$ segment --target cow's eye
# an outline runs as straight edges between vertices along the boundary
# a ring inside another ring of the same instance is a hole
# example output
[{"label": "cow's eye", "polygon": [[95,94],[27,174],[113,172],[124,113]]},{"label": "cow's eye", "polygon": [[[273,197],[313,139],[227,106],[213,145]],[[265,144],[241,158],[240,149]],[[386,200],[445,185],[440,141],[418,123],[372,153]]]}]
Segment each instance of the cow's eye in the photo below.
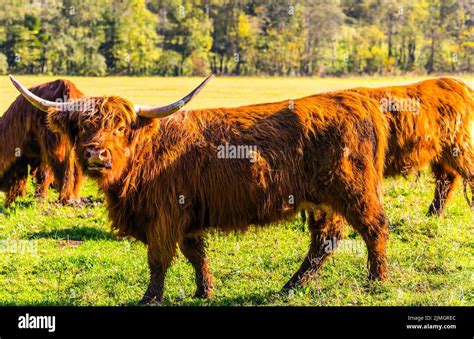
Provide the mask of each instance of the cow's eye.
[{"label": "cow's eye", "polygon": [[79,133],[80,135],[84,135],[86,131],[84,127],[83,126],[79,126]]},{"label": "cow's eye", "polygon": [[117,131],[119,134],[123,134],[124,133],[126,128],[124,127],[126,126],[120,126],[117,130]]}]

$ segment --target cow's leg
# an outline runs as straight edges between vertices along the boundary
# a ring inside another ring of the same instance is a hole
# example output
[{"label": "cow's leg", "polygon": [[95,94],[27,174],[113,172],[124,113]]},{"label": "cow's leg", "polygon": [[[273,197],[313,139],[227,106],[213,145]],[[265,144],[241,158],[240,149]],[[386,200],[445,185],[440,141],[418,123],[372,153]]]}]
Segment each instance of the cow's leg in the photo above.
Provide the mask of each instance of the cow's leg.
[{"label": "cow's leg", "polygon": [[60,197],[59,199],[62,204],[69,205],[74,204],[74,193],[73,195],[75,181],[74,176],[74,167],[70,165],[68,160],[66,159],[62,167],[63,171],[63,177],[62,184],[60,190]]},{"label": "cow's leg", "polygon": [[366,244],[368,252],[368,257],[369,279],[386,280],[388,275],[387,263],[386,246],[388,235],[388,221],[384,212],[382,204],[382,192],[381,188],[382,176],[372,167],[370,158],[360,158],[360,163],[346,166],[339,178],[334,180],[334,191],[339,193],[332,197],[333,201],[333,205],[338,206],[341,213],[346,219],[362,237]]},{"label": "cow's leg", "polygon": [[42,164],[34,171],[34,175],[36,180],[36,184],[35,197],[42,199],[46,198],[50,187],[54,179],[54,177],[51,171],[46,165]]},{"label": "cow's leg", "polygon": [[306,211],[307,210],[301,210],[300,213],[300,217],[303,224],[305,224],[307,220]]},{"label": "cow's leg", "polygon": [[210,272],[206,252],[205,240],[203,236],[198,236],[196,237],[185,237],[179,244],[181,251],[190,262],[195,270],[195,276],[197,288],[196,290],[195,297],[202,298],[207,298],[212,296],[213,282],[213,278]]},{"label": "cow's leg", "polygon": [[302,229],[304,232],[304,226],[306,223],[308,219],[313,218],[314,220],[314,211],[310,210],[301,210],[300,215],[303,226],[303,229]]},{"label": "cow's leg", "polygon": [[469,181],[468,186],[470,187],[471,195],[471,211],[474,212],[474,178],[473,178]]},{"label": "cow's leg", "polygon": [[[470,187],[472,193],[474,194],[474,151],[467,149],[460,152],[449,152],[449,164],[452,165],[453,170],[459,174],[465,183],[466,185]],[[474,212],[474,197],[471,203],[471,208]],[[455,146],[451,149],[463,149],[463,147],[455,147]]]},{"label": "cow's leg", "polygon": [[317,212],[317,220],[314,213],[315,212],[308,213],[308,227],[311,233],[311,242],[309,251],[303,262],[298,270],[284,286],[282,290],[288,290],[305,284],[310,281],[329,256],[334,252],[338,241],[342,238],[343,230],[343,224],[344,220],[341,216],[331,212],[331,215],[320,211]]},{"label": "cow's leg", "polygon": [[74,182],[73,193],[76,200],[79,204],[81,202],[80,193],[82,185],[84,178],[83,173],[80,167],[80,166],[75,163],[74,166]]},{"label": "cow's leg", "polygon": [[20,196],[24,197],[26,194],[27,177],[28,179],[27,172],[26,171],[26,175],[17,177],[10,182],[8,187],[7,189],[5,201],[5,206],[8,207],[13,203],[16,198]]},{"label": "cow's leg", "polygon": [[20,196],[24,197],[26,194],[26,190],[28,175],[28,164],[22,159],[18,159],[14,164],[8,171],[4,176],[7,178],[6,190],[5,206],[8,207],[13,203],[16,198]]},{"label": "cow's leg", "polygon": [[380,202],[375,199],[370,199],[368,195],[366,201],[360,201],[357,207],[348,212],[346,217],[349,222],[361,235],[366,244],[368,251],[368,257],[369,279],[385,281],[388,275],[386,249],[386,244],[388,236],[388,222]]},{"label": "cow's leg", "polygon": [[149,246],[148,251],[148,260],[150,271],[150,280],[148,288],[140,302],[140,304],[148,304],[156,302],[162,302],[163,298],[164,288],[164,284],[166,273],[171,264],[171,263],[176,252],[176,247],[168,251],[169,253],[164,253],[163,251],[159,251],[155,250],[152,246]]},{"label": "cow's leg", "polygon": [[54,186],[58,188],[59,196],[59,202],[65,205],[74,204],[74,197],[73,193],[74,183],[74,165],[75,163],[74,154],[70,149],[64,150],[63,147],[67,147],[64,140],[57,140],[48,147],[43,147],[40,152],[45,155],[43,161],[46,162],[53,172],[55,181]]},{"label": "cow's leg", "polygon": [[[315,212],[313,208],[312,210],[310,210],[306,211],[307,215],[308,223],[310,219],[313,223],[317,222],[315,215]],[[318,213],[318,218],[322,218],[324,216],[320,213]],[[303,229],[302,229],[304,232],[304,225],[303,223]]]},{"label": "cow's leg", "polygon": [[70,182],[65,177],[65,162],[62,162],[53,156],[51,154],[48,159],[48,163],[54,176],[54,182],[53,184],[54,188],[58,190],[59,194],[59,199],[60,203],[65,204],[69,204],[71,199],[72,193],[71,194],[72,189],[68,189]]},{"label": "cow's leg", "polygon": [[460,175],[451,170],[449,170],[441,164],[434,164],[431,166],[433,174],[436,180],[436,186],[434,198],[431,204],[427,213],[428,216],[436,215],[439,216],[443,213],[445,206],[447,202],[451,197],[456,185],[460,178]]}]

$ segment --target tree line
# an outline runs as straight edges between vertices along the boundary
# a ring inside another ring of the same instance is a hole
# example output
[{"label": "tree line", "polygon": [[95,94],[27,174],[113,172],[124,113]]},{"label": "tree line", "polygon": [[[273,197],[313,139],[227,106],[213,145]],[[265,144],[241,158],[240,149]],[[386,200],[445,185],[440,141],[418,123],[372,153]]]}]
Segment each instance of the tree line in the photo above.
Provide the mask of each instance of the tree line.
[{"label": "tree line", "polygon": [[447,73],[472,72],[474,57],[474,9],[470,0],[309,0],[289,1],[267,0],[64,0],[3,0],[0,6],[0,75],[8,72],[19,73],[101,76],[109,74],[178,76],[185,75],[204,75],[212,72],[223,75],[316,76],[355,74]]}]

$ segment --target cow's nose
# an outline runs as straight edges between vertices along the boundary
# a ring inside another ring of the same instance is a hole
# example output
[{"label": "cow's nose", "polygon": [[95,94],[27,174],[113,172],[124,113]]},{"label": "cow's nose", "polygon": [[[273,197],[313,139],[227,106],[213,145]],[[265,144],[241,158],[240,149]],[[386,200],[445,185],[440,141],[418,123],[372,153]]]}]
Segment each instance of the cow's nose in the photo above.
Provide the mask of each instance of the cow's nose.
[{"label": "cow's nose", "polygon": [[89,162],[107,162],[110,160],[111,156],[110,157],[110,152],[108,149],[92,147],[87,147],[84,152],[84,158]]}]

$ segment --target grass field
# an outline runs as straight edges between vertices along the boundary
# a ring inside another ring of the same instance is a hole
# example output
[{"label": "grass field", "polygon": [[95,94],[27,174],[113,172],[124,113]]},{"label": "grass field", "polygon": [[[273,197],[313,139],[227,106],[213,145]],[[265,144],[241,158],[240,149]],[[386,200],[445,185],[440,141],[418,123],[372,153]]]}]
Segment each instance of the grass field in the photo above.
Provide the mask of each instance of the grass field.
[{"label": "grass field", "polygon": [[[384,180],[384,205],[390,221],[390,236],[388,247],[390,278],[385,284],[367,282],[366,252],[362,239],[347,225],[344,243],[322,269],[318,278],[309,286],[281,296],[279,290],[303,260],[309,241],[309,233],[300,221],[250,231],[245,234],[210,234],[208,239],[211,268],[215,277],[215,296],[209,300],[193,300],[194,276],[191,266],[179,254],[167,276],[164,305],[474,305],[474,226],[473,217],[459,187],[442,218],[425,217],[435,187],[430,175],[426,170],[418,180],[414,177]],[[145,246],[135,241],[119,239],[111,232],[101,193],[93,182],[87,180],[82,196],[93,196],[93,203],[83,208],[62,207],[56,204],[57,193],[52,190],[47,201],[37,201],[32,197],[33,187],[29,184],[28,195],[9,209],[0,208],[0,305],[134,305],[139,301],[148,283],[148,272]],[[295,79],[253,78],[215,78],[192,104],[194,108],[238,105],[295,98],[319,92],[352,87],[410,83],[414,78]],[[162,78],[80,78],[69,78],[88,95],[117,94],[142,104],[165,104],[178,98],[200,82],[197,78],[166,79]],[[5,110],[18,93],[3,75],[0,79],[0,113]],[[31,77],[19,76],[19,80],[28,86],[56,79],[51,77]],[[463,78],[473,87],[474,78]],[[0,207],[4,202],[4,196],[0,192]]]}]

